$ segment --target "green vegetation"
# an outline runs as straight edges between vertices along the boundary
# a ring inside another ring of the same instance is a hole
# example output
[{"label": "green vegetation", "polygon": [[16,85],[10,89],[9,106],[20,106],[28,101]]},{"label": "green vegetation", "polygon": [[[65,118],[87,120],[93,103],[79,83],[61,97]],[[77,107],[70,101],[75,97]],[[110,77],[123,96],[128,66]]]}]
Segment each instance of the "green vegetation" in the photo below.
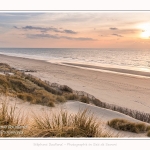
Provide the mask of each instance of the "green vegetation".
[{"label": "green vegetation", "polygon": [[118,130],[128,131],[131,132],[140,133],[148,131],[150,128],[150,126],[145,125],[147,124],[141,123],[136,123],[130,122],[126,120],[120,119],[114,119],[108,122],[108,124],[109,126]]}]

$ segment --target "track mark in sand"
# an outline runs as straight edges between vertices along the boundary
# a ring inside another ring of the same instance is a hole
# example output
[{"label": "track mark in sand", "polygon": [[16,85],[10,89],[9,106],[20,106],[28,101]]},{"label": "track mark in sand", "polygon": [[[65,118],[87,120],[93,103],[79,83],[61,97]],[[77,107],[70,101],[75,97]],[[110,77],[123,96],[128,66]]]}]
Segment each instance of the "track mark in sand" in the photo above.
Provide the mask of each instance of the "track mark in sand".
[{"label": "track mark in sand", "polygon": [[134,102],[138,103],[146,107],[150,108],[150,106],[147,105],[143,103],[136,100]]}]

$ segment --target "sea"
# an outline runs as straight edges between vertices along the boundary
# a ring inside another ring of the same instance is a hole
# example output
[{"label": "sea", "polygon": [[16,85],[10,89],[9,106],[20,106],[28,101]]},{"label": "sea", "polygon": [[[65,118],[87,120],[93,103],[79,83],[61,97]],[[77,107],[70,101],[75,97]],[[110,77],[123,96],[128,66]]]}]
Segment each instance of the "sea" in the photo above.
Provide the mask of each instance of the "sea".
[{"label": "sea", "polygon": [[5,55],[21,57],[42,60],[53,63],[58,63],[63,64],[67,63],[80,64],[97,66],[104,67],[115,68],[133,70],[145,72],[150,72],[150,49],[142,49],[112,48],[0,48],[0,54],[5,54]]}]

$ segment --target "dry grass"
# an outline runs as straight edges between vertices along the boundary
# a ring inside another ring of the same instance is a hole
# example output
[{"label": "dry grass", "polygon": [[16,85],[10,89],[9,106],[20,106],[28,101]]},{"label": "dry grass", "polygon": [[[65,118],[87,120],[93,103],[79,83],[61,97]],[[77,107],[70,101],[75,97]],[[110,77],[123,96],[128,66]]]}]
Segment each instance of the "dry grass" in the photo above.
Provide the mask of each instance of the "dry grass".
[{"label": "dry grass", "polygon": [[10,72],[12,70],[10,66],[9,65],[4,63],[0,63],[0,71],[5,72]]},{"label": "dry grass", "polygon": [[102,130],[100,129],[100,125],[93,116],[94,115],[89,115],[88,111],[86,110],[82,111],[81,111],[74,115],[71,115],[65,111],[60,111],[60,113],[51,115],[45,115],[40,117],[38,116],[34,116],[34,119],[35,121],[32,128],[32,133],[33,137],[110,137],[110,135],[108,134],[102,133]]},{"label": "dry grass", "polygon": [[64,85],[59,88],[63,91],[72,93],[73,91],[71,88],[66,85]]},{"label": "dry grass", "polygon": [[62,93],[62,92],[51,87],[46,83],[43,81],[39,79],[29,75],[24,75],[25,79],[26,79],[39,86],[40,87],[42,87],[47,91],[53,94],[57,95],[61,95]]},{"label": "dry grass", "polygon": [[78,100],[79,98],[80,97],[75,94],[71,93],[65,93],[63,94],[66,100]]},{"label": "dry grass", "polygon": [[89,98],[85,96],[81,96],[80,99],[81,102],[89,104],[90,103],[90,99]]},{"label": "dry grass", "polygon": [[140,133],[145,132],[149,130],[150,126],[148,126],[144,123],[136,123],[130,122],[126,120],[122,119],[114,119],[108,122],[108,124],[109,126],[118,130],[128,131],[131,132]]},{"label": "dry grass", "polygon": [[[25,101],[27,101],[34,104],[39,104],[54,107],[56,103],[64,102],[68,100],[79,100],[79,96],[73,94],[73,90],[69,87],[66,85],[61,85],[58,87],[54,85],[56,84],[50,85],[49,82],[43,81],[42,80],[38,78],[28,74],[24,74],[23,72],[16,69],[10,67],[9,65],[0,63],[0,71],[4,73],[4,72],[8,72],[8,73],[4,75],[0,75],[0,93],[10,96],[18,97],[19,98]],[[13,75],[9,75],[10,72],[14,74]],[[81,101],[85,101],[86,100],[82,98]]]},{"label": "dry grass", "polygon": [[56,100],[60,102],[66,102],[66,100],[64,96],[57,96]]},{"label": "dry grass", "polygon": [[27,118],[23,116],[21,116],[19,112],[17,114],[16,111],[16,105],[12,106],[9,107],[9,104],[5,101],[3,102],[2,103],[0,109],[0,137],[18,137],[22,135],[23,135],[24,130],[26,126],[25,127],[25,122],[27,122]]},{"label": "dry grass", "polygon": [[[30,120],[33,116],[33,121],[29,124],[23,116],[17,115],[21,113],[16,113],[16,108],[15,106],[11,106],[10,107],[8,103],[3,103],[0,107],[0,137],[112,137],[107,133],[103,133],[101,128],[101,124],[97,122],[97,121],[94,117],[88,110],[80,111],[76,114],[72,115],[65,111],[61,111],[56,114],[47,114],[40,116],[35,116],[37,115],[30,116]],[[28,128],[22,128],[20,127],[25,127],[28,126]],[[12,128],[9,127],[14,127]]]},{"label": "dry grass", "polygon": [[51,88],[45,83],[41,80],[36,80],[36,82],[33,82],[27,79],[17,75],[10,76],[4,75],[0,75],[0,93],[2,93],[6,95],[9,95],[17,97],[25,101],[27,101],[31,103],[44,105],[49,106],[55,106],[55,103],[65,102],[67,100],[73,100],[78,98],[78,96],[72,93],[71,92],[69,88],[70,87],[64,86],[63,89],[64,90],[62,94],[60,94],[60,91],[54,92],[55,90]]},{"label": "dry grass", "polygon": [[150,137],[150,129],[147,133],[147,136]]}]

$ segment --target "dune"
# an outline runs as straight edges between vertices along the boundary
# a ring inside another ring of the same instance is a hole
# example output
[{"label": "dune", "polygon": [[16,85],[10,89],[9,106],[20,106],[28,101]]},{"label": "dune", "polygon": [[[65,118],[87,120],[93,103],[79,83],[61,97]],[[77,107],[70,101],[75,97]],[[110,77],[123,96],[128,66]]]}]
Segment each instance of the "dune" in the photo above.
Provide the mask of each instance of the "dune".
[{"label": "dune", "polygon": [[[113,119],[118,118],[127,120],[131,122],[141,123],[145,123],[125,115],[118,112],[117,112],[102,108],[92,105],[76,101],[70,101],[60,104],[56,105],[56,107],[50,107],[34,104],[30,104],[29,102],[25,102],[17,98],[1,96],[0,103],[5,99],[8,102],[9,106],[14,106],[15,104],[16,111],[16,115],[19,113],[21,115],[28,118],[28,123],[27,125],[31,123],[29,122],[32,122],[35,115],[38,116],[43,116],[46,114],[51,115],[56,114],[63,110],[64,111],[68,112],[70,114],[76,114],[80,111],[82,111],[86,109],[88,111],[89,115],[93,115],[100,124],[100,129],[101,127],[103,131],[113,135],[115,137],[130,137],[128,138],[138,137],[147,138],[146,133],[136,133],[121,131],[119,131],[109,127],[107,124],[107,122]],[[146,123],[144,124],[150,125],[150,124]]]}]

